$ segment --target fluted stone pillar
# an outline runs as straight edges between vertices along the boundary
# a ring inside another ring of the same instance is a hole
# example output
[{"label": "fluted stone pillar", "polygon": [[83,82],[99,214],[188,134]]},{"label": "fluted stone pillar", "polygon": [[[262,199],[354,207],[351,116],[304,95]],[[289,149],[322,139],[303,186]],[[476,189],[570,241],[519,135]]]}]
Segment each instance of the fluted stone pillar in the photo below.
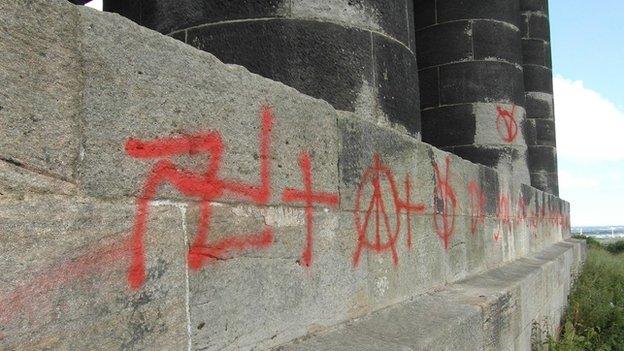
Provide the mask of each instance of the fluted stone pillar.
[{"label": "fluted stone pillar", "polygon": [[527,141],[529,153],[529,166],[531,178],[531,185],[541,190],[558,195],[558,183],[553,94],[552,70],[550,36],[547,0],[521,0],[521,17],[522,45],[527,117],[526,127]]},{"label": "fluted stone pillar", "polygon": [[418,81],[414,39],[413,0],[167,0],[105,0],[105,10],[119,13],[145,26],[172,36],[213,54],[226,63],[240,64],[253,72],[289,85],[308,95],[326,100],[338,109],[357,112],[365,118],[370,118],[379,123],[389,125],[420,138],[420,119]]},{"label": "fluted stone pillar", "polygon": [[510,168],[516,178],[526,183],[530,182],[527,161],[527,148],[523,128],[525,116],[520,23],[519,18],[519,0],[415,0],[416,50],[419,70],[422,116],[422,140],[474,162],[497,168]]}]

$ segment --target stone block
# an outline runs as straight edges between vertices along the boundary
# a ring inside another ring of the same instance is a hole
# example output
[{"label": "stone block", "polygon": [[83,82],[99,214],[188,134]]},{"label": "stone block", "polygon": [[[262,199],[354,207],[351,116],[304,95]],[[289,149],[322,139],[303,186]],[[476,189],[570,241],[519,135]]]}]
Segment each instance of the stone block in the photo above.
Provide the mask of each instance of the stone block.
[{"label": "stone block", "polygon": [[[206,262],[202,268],[189,274],[191,332],[193,340],[193,348],[203,348],[213,350],[225,348],[272,347],[315,331],[322,330],[370,311],[370,304],[366,284],[366,258],[358,269],[351,264],[357,236],[353,228],[350,214],[328,213],[320,210],[314,215],[312,261],[309,267],[304,266],[301,255],[306,243],[306,222],[304,210],[284,207],[257,208],[246,206],[214,205],[212,209],[212,220],[206,245],[215,245],[222,240],[258,232],[269,226],[273,229],[274,237],[269,247],[232,251],[218,259]],[[188,229],[193,233],[199,220],[197,206],[192,206],[188,212]],[[237,218],[233,224],[231,218]]]},{"label": "stone block", "polygon": [[522,11],[541,11],[546,13],[547,15],[548,11],[548,0],[521,0],[520,3],[520,7]]},{"label": "stone block", "polygon": [[527,118],[534,119],[532,118],[550,119],[554,119],[554,112],[553,95],[548,93],[532,92],[526,92],[526,104]]},{"label": "stone block", "polygon": [[76,184],[43,174],[27,169],[22,166],[13,164],[8,162],[0,162],[0,198],[5,197],[22,197],[32,193],[41,194],[52,194],[73,195],[77,193],[77,188]]},{"label": "stone block", "polygon": [[465,0],[460,2],[455,0],[435,0],[438,23],[464,19],[489,19],[501,21],[517,26],[518,20],[519,5],[517,1],[481,0]]},{"label": "stone block", "polygon": [[415,29],[417,31],[423,28],[437,23],[435,5],[435,1],[427,0],[414,0]]},{"label": "stone block", "polygon": [[550,43],[539,39],[522,39],[522,59],[524,64],[529,64],[542,66],[547,67],[551,67],[550,48]]},{"label": "stone block", "polygon": [[446,147],[443,149],[472,162],[497,169],[501,173],[511,172],[508,174],[514,174],[514,177],[518,177],[518,181],[528,183],[527,149],[523,146],[511,145],[513,146],[501,146],[474,145],[470,146],[462,146]]},{"label": "stone block", "polygon": [[171,37],[180,41],[186,43],[186,38],[187,34],[186,30],[181,31],[177,32],[170,34]]},{"label": "stone block", "polygon": [[[293,89],[252,74],[240,67],[224,65],[209,54],[196,50],[173,39],[164,37],[112,14],[95,14],[84,9],[82,29],[85,34],[81,45],[85,59],[85,72],[89,77],[85,85],[85,126],[84,157],[80,168],[84,190],[88,195],[106,197],[139,195],[148,176],[157,159],[138,159],[128,156],[123,147],[130,137],[144,140],[167,137],[178,138],[199,133],[218,132],[221,139],[223,155],[220,162],[219,178],[231,182],[241,182],[255,186],[260,185],[261,135],[265,135],[270,142],[268,159],[271,203],[281,202],[283,188],[301,188],[302,176],[297,160],[301,152],[308,151],[311,159],[314,187],[329,192],[337,191],[337,144],[336,113],[327,103],[301,95]],[[207,155],[184,155],[172,159],[183,169],[202,173],[214,161]],[[262,133],[262,105],[271,106],[274,116],[274,123],[266,133]],[[214,201],[251,202],[249,198],[240,194],[225,194]],[[172,189],[164,189],[158,196],[168,198],[183,196]],[[120,33],[118,36],[103,35],[110,32]]]},{"label": "stone block", "polygon": [[48,178],[48,182],[76,182],[76,164],[80,148],[80,130],[82,118],[82,98],[80,94],[84,78],[82,73],[79,47],[75,39],[78,16],[75,6],[65,2],[50,6],[45,2],[20,1],[4,1],[0,3],[0,104],[0,162],[19,167],[39,178]]},{"label": "stone block", "polygon": [[381,112],[385,115],[382,120],[395,124],[399,128],[404,128],[412,135],[418,135],[421,131],[421,124],[418,77],[418,71],[414,54],[405,47],[383,36],[373,33],[372,38],[372,50],[375,61],[375,80],[377,91],[377,98]]},{"label": "stone block", "polygon": [[477,123],[473,114],[473,106],[470,104],[446,106],[433,109],[424,110],[422,113],[422,141],[438,147],[460,145],[469,145],[475,142],[476,127]]},{"label": "stone block", "polygon": [[251,1],[239,0],[235,1],[223,0],[204,2],[199,2],[192,0],[157,0],[140,2],[117,0],[104,0],[104,11],[118,13],[144,26],[165,34],[178,30],[209,23],[246,19],[284,17],[291,12],[290,1],[280,0],[267,0]]},{"label": "stone block", "polygon": [[[420,112],[424,115],[426,111],[424,110],[426,109],[439,106],[439,67],[432,67],[434,68],[425,69],[418,71],[419,80],[420,100],[422,112]],[[421,120],[422,118],[424,124],[424,117],[421,116]]]},{"label": "stone block", "polygon": [[523,107],[514,104],[502,103],[478,103],[472,105],[473,109],[472,113],[476,124],[474,142],[478,145],[494,145],[508,147],[524,147],[526,144],[524,136],[522,132],[522,127],[526,118],[526,113]]},{"label": "stone block", "polygon": [[[417,47],[416,51],[418,66],[422,69],[449,63],[473,59],[473,30],[471,21],[457,21],[455,22],[437,24],[418,31],[416,34],[416,43]],[[440,45],[441,41],[446,44]]]},{"label": "stone block", "polygon": [[540,146],[533,146],[529,147],[529,167],[532,172],[543,171],[550,173],[557,173],[556,148],[551,146]]},{"label": "stone block", "polygon": [[540,39],[548,42],[550,41],[550,37],[549,18],[545,14],[537,12],[531,12],[527,14],[528,28],[528,37],[532,39]]},{"label": "stone block", "polygon": [[488,60],[486,61],[497,60],[518,64],[522,64],[522,54],[520,45],[521,39],[520,33],[518,28],[502,22],[485,20],[475,20],[473,26],[474,60]]},{"label": "stone block", "polygon": [[531,118],[527,118],[524,123],[523,129],[526,142],[527,146],[535,145],[537,144],[536,127],[536,119]]},{"label": "stone block", "polygon": [[[571,264],[576,259],[572,253],[578,244],[553,246],[528,259],[516,261],[448,286],[438,292],[417,296],[407,301],[377,312],[331,331],[282,346],[278,350],[354,350],[369,347],[393,350],[399,348],[409,350],[490,350],[509,349],[517,345],[524,347],[530,345],[532,318],[538,320],[560,318],[561,309],[557,306],[564,304],[563,298],[570,283],[567,270],[561,268]],[[559,291],[550,288],[550,282],[558,280]],[[542,299],[546,304],[535,303],[535,299]],[[544,289],[544,283],[549,287]]]},{"label": "stone block", "polygon": [[536,188],[545,192],[557,195],[558,193],[558,173],[550,173],[540,170],[536,170],[531,172],[531,185]]},{"label": "stone block", "polygon": [[[349,211],[354,210],[357,202],[362,212],[366,210],[373,191],[372,183],[375,174],[379,173],[382,179],[381,197],[386,205],[396,203],[395,199],[406,199],[405,182],[406,177],[410,178],[411,188],[411,202],[415,204],[422,203],[430,210],[434,176],[432,168],[431,149],[425,145],[392,130],[365,122],[346,114],[340,116],[338,123],[340,134],[340,147],[339,158],[341,209]],[[374,172],[376,154],[384,171]],[[361,190],[358,196],[358,190],[361,186]]]},{"label": "stone block", "polygon": [[531,65],[524,65],[524,85],[527,92],[539,92],[549,94],[553,94],[553,85],[552,70],[548,68],[543,66]]},{"label": "stone block", "polygon": [[2,276],[0,320],[0,348],[25,350],[54,349],[110,349],[185,348],[188,341],[185,303],[185,233],[181,207],[174,205],[159,205],[152,208],[147,224],[148,232],[144,239],[147,271],[146,281],[139,291],[132,290],[126,278],[133,253],[130,238],[136,210],[133,202],[123,201],[107,202],[76,198],[48,196],[40,196],[24,200],[0,200],[1,228],[3,235],[0,245],[4,257],[1,262]]},{"label": "stone block", "polygon": [[553,120],[535,119],[536,137],[536,141],[538,145],[556,146],[555,121]]},{"label": "stone block", "polygon": [[271,79],[279,81],[308,95],[329,101],[336,109],[354,111],[360,95],[366,91],[366,84],[373,84],[373,63],[371,53],[371,37],[370,32],[328,23],[303,20],[274,19],[259,21],[228,23],[188,30],[187,43],[202,50],[212,53],[222,62],[242,65],[252,72]]},{"label": "stone block", "polygon": [[293,0],[291,6],[291,17],[296,18],[314,20],[337,23],[351,27],[360,28],[379,32],[391,37],[409,47],[409,30],[407,18],[407,3],[411,3],[414,0],[399,0],[390,2],[382,0],[365,0],[356,2],[341,0]]},{"label": "stone block", "polygon": [[511,103],[523,106],[524,92],[522,70],[511,64],[499,62],[464,62],[440,67],[440,104],[451,104],[485,102],[497,101]]},{"label": "stone block", "polygon": [[[478,349],[483,335],[480,329],[480,313],[477,307],[466,304],[461,305],[449,304],[449,299],[443,296],[423,296],[412,302],[405,303],[385,310],[352,326],[348,326],[338,331],[282,347],[280,350],[359,350],[363,347],[368,351],[372,345],[375,350],[463,350]],[[440,343],[443,334],[445,343]]]},{"label": "stone block", "polygon": [[408,32],[408,37],[409,43],[408,48],[414,53],[416,52],[415,33],[415,13],[414,11],[415,7],[414,0],[406,0],[407,6],[407,10]]}]

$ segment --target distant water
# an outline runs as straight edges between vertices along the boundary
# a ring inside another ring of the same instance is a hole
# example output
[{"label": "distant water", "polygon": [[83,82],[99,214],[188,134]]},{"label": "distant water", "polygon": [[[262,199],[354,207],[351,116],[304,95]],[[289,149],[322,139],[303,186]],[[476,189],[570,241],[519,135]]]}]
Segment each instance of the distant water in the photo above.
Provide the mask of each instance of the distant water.
[{"label": "distant water", "polygon": [[597,239],[617,239],[621,238],[624,239],[624,226],[590,226],[586,227],[572,227],[571,231],[573,235],[581,234],[583,235],[595,237]]}]

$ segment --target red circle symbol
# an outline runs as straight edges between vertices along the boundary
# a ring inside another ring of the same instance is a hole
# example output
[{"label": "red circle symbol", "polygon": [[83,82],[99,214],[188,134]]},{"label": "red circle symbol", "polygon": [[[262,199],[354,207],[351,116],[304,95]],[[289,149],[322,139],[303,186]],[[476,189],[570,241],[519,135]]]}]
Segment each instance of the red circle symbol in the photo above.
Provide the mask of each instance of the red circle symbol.
[{"label": "red circle symbol", "polygon": [[[390,250],[394,265],[398,264],[398,257],[396,248],[396,244],[400,230],[400,217],[401,203],[399,199],[396,183],[391,170],[386,166],[382,164],[380,157],[376,154],[373,158],[373,165],[366,170],[361,178],[356,197],[354,215],[355,224],[358,235],[358,245],[352,261],[355,267],[359,264],[362,249],[366,248],[378,253]],[[383,197],[382,178],[389,184],[393,202],[395,222],[393,227]],[[368,183],[372,185],[373,193],[362,218],[362,200],[365,188]],[[371,222],[371,218],[374,223],[374,239],[370,241],[367,234]],[[382,230],[385,231],[385,239],[382,239]]]}]

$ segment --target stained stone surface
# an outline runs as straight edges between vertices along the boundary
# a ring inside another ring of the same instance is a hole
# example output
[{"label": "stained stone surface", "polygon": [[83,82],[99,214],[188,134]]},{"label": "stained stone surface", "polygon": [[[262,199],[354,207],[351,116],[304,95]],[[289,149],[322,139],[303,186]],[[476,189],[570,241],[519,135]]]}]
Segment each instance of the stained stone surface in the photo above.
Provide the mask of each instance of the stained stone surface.
[{"label": "stained stone surface", "polygon": [[[360,332],[344,327],[342,335],[362,346],[399,350],[417,346],[458,348],[462,339],[471,347],[523,344],[531,319],[560,312],[567,291],[570,271],[581,260],[581,245],[560,243],[569,237],[569,203],[524,184],[513,169],[479,165],[434,147],[373,118],[373,112],[337,111],[327,102],[302,94],[293,88],[262,77],[113,14],[76,7],[64,1],[0,1],[1,45],[10,62],[2,62],[1,112],[0,221],[0,350],[70,349],[179,349],[232,350],[269,349],[337,328],[380,311],[384,317]],[[486,275],[484,313],[452,287],[468,287],[471,277]],[[384,35],[376,44],[385,68],[394,60],[410,65]],[[526,285],[532,295],[542,285],[547,288],[532,301],[508,286]],[[145,262],[145,279],[137,282],[127,276],[137,262]],[[493,122],[476,118],[476,136],[486,138]],[[396,107],[397,89],[379,89],[388,105]],[[189,264],[189,248],[202,251],[204,265]],[[485,103],[465,112],[488,114],[496,108]],[[548,165],[553,149],[544,149],[544,178],[550,176]],[[523,277],[541,266],[549,280],[533,273],[530,285]],[[328,336],[321,344],[333,348],[339,340]],[[552,140],[550,133],[534,133],[535,140]],[[491,324],[501,315],[510,323]],[[439,343],[455,331],[458,338]],[[42,115],[49,116],[33,121],[27,116]],[[442,297],[430,295],[435,291],[445,291]],[[522,153],[522,144],[510,148]],[[374,79],[386,79],[382,71]],[[423,324],[437,329],[415,328]],[[29,139],[22,132],[32,129]],[[500,268],[520,264],[520,268]]]}]

